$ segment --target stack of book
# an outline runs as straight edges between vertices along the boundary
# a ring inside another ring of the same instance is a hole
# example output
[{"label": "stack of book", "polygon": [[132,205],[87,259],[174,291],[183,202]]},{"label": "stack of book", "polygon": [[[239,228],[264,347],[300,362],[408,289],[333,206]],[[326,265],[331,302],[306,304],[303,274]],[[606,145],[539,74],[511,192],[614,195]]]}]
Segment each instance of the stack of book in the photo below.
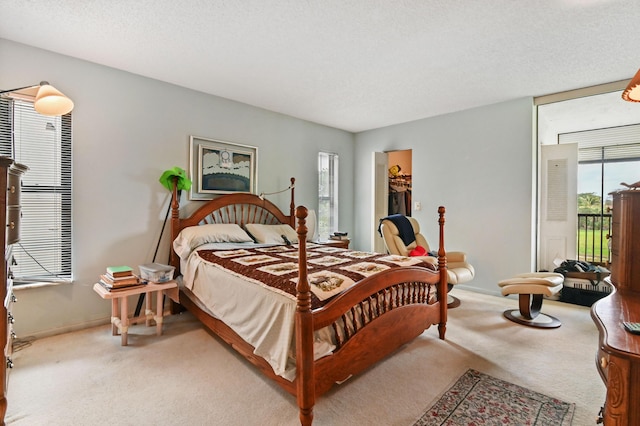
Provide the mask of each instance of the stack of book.
[{"label": "stack of book", "polygon": [[337,231],[328,237],[332,240],[349,240],[347,232],[343,232]]},{"label": "stack of book", "polygon": [[100,276],[100,284],[108,290],[113,291],[128,289],[147,284],[142,281],[133,273],[133,268],[126,266],[110,266],[106,268],[106,273]]}]

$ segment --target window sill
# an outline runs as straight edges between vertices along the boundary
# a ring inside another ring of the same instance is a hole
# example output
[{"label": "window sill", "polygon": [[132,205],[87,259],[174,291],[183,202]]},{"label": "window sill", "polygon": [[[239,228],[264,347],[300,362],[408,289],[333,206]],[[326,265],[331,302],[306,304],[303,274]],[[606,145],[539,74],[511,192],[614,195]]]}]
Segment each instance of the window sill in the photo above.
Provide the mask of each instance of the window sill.
[{"label": "window sill", "polygon": [[63,285],[68,284],[72,284],[72,281],[59,281],[55,282],[33,282],[21,284],[14,283],[12,288],[14,292],[17,291],[29,289],[39,288],[53,286]]}]

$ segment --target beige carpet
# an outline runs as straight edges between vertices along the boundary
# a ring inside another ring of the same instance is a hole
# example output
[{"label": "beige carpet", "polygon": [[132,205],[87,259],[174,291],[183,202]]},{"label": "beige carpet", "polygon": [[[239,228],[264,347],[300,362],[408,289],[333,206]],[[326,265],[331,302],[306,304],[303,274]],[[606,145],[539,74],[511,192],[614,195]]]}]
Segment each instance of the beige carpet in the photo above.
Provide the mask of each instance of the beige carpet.
[{"label": "beige carpet", "polygon": [[[7,421],[9,425],[291,425],[298,424],[296,401],[217,339],[208,334],[188,313],[167,318],[163,337],[154,336],[155,328],[138,325],[132,328],[128,347],[120,347],[120,338],[112,336],[108,325],[38,340],[24,346],[14,354],[15,368],[10,372]],[[435,327],[430,329],[398,352],[362,375],[352,379],[317,400],[314,425],[412,425],[467,369],[471,368],[576,405],[573,426],[592,425],[605,396],[605,388],[596,370],[597,331],[590,317],[588,308],[551,301],[544,301],[543,311],[560,319],[564,324],[556,330],[533,329],[512,323],[502,317],[502,310],[517,307],[517,300],[479,294],[456,289],[453,293],[463,301],[461,306],[450,311],[446,341],[439,341]]]}]

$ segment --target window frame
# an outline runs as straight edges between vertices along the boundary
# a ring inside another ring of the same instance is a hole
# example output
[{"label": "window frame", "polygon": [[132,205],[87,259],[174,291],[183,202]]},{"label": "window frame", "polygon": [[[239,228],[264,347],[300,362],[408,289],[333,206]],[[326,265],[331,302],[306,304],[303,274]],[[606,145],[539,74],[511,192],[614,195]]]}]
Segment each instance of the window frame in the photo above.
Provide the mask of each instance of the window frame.
[{"label": "window frame", "polygon": [[[330,234],[338,230],[339,224],[339,205],[338,198],[339,168],[339,155],[336,153],[320,151],[318,154],[318,212],[317,216],[318,224],[318,236],[321,241],[329,239]],[[326,167],[326,175],[325,175],[323,167]]]},{"label": "window frame", "polygon": [[[44,156],[33,162],[21,159],[21,152],[37,152],[39,144],[45,143],[37,135],[37,130],[30,136],[43,117],[33,110],[33,103],[28,100],[2,97],[0,101],[0,155],[8,156],[18,163],[23,163],[39,174],[38,180],[29,179],[29,171],[23,176],[21,184],[21,212],[22,216],[20,241],[12,246],[12,254],[17,264],[13,266],[14,282],[16,286],[34,283],[46,283],[73,282],[72,240],[72,112],[59,117],[48,117],[54,122],[47,122],[47,129],[57,132],[53,135],[54,145],[54,155]],[[35,220],[34,226],[55,223],[54,229],[48,234],[33,232],[29,235],[29,211],[35,212],[31,217],[43,217],[42,221]],[[20,265],[29,262],[28,270],[21,271]],[[26,114],[17,124],[19,114]],[[39,168],[37,163],[48,166]],[[49,173],[42,171],[47,168]]]}]

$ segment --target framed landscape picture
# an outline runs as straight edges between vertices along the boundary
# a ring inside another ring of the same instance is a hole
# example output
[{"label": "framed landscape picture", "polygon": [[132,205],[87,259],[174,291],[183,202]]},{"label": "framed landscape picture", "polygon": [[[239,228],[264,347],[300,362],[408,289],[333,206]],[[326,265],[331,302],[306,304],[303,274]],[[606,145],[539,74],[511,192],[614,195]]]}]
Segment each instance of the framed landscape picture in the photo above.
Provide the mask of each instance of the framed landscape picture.
[{"label": "framed landscape picture", "polygon": [[190,170],[192,182],[192,187],[190,193],[190,199],[195,200],[212,199],[217,194],[238,193],[236,192],[256,193],[257,187],[257,147],[191,136],[190,141]]}]

